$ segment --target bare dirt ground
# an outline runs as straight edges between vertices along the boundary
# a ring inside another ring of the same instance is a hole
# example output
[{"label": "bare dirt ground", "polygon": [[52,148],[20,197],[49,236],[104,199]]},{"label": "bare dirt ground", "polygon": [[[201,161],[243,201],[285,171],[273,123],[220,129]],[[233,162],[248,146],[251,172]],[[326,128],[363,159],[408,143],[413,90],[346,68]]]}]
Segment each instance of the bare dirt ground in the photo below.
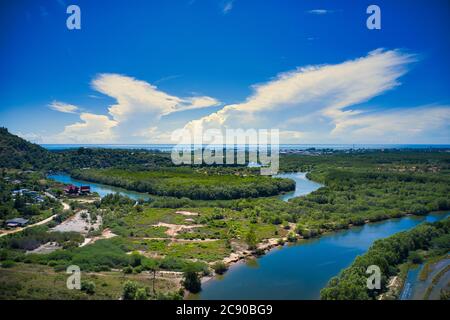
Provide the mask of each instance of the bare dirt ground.
[{"label": "bare dirt ground", "polygon": [[185,211],[176,211],[177,214],[180,214],[186,216],[198,216],[199,214],[200,213]]},{"label": "bare dirt ground", "polygon": [[[90,215],[87,210],[81,210],[71,217],[65,221],[53,228],[52,231],[67,232],[73,231],[74,232],[78,232],[82,234],[87,234],[91,228],[95,230],[98,230],[102,223],[101,216],[98,216],[96,222],[92,222]],[[82,218],[83,213],[88,215],[86,219]]]},{"label": "bare dirt ground", "polygon": [[157,224],[152,226],[157,227],[166,227],[167,229],[165,233],[172,238],[176,237],[181,231],[188,230],[205,226],[200,224],[190,225],[183,225],[171,224],[160,222]]},{"label": "bare dirt ground", "polygon": [[47,254],[52,252],[56,250],[61,248],[62,247],[55,242],[48,242],[44,244],[33,250],[25,252],[27,253],[25,254],[31,254],[29,253],[38,254]]},{"label": "bare dirt ground", "polygon": [[117,235],[112,232],[109,228],[107,228],[103,230],[101,235],[90,238],[85,238],[84,242],[79,246],[82,247],[89,244],[92,244],[99,240],[105,239],[109,239],[114,237],[117,236]]}]

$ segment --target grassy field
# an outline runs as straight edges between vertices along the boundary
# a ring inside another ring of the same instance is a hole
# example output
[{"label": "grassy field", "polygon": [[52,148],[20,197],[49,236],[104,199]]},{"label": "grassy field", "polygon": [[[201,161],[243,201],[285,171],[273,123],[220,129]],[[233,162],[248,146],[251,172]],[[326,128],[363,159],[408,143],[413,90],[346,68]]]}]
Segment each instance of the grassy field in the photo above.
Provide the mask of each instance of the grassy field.
[{"label": "grassy field", "polygon": [[[95,292],[91,294],[81,290],[68,290],[66,284],[68,274],[60,272],[55,272],[53,268],[42,265],[20,263],[11,268],[0,268],[0,300],[9,299],[48,299],[57,300],[66,299],[70,300],[91,299],[116,300],[121,297],[123,289],[123,284],[127,281],[134,281],[151,292],[153,288],[153,279],[151,275],[143,273],[139,274],[125,274],[118,272],[81,273],[81,282],[93,282],[95,286]],[[179,279],[166,279],[156,278],[155,283],[155,292],[162,294],[167,294],[175,291],[180,288]]]}]

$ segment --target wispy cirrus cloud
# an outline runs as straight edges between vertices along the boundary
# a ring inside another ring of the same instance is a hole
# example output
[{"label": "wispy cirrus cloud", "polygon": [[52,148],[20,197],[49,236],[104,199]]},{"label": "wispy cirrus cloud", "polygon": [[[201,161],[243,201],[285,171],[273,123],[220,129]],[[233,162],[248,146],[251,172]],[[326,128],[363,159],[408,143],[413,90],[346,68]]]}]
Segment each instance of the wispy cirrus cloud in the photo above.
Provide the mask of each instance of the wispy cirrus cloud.
[{"label": "wispy cirrus cloud", "polygon": [[450,137],[450,128],[448,124],[450,120],[450,105],[426,105],[415,107],[390,109],[379,112],[373,110],[338,120],[335,127],[330,134],[332,136],[345,136],[355,141],[381,143],[411,143],[411,137],[414,143],[430,143],[430,136],[432,136],[434,141],[438,141],[442,143],[448,143],[448,137]]},{"label": "wispy cirrus cloud", "polygon": [[159,79],[153,82],[155,85],[163,82],[176,79],[182,77],[182,75],[168,75],[170,76],[166,76]]},{"label": "wispy cirrus cloud", "polygon": [[308,10],[307,13],[312,14],[318,15],[322,15],[329,14],[334,12],[333,10],[321,9],[315,9],[311,10]]},{"label": "wispy cirrus cloud", "polygon": [[70,104],[62,102],[57,101],[53,101],[49,106],[51,109],[59,112],[68,113],[76,113],[80,110],[79,109],[77,106]]}]

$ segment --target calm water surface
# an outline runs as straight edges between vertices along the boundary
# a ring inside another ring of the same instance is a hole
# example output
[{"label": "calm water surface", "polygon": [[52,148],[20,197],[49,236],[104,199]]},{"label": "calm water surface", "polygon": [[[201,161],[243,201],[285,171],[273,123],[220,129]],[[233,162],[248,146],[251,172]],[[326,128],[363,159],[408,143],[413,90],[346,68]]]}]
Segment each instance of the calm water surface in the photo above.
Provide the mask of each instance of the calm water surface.
[{"label": "calm water surface", "polygon": [[318,189],[324,185],[319,184],[306,178],[306,173],[299,172],[297,173],[289,173],[279,174],[273,177],[282,178],[288,178],[293,180],[297,183],[294,191],[280,195],[280,199],[284,201],[288,201],[290,199],[306,195]]},{"label": "calm water surface", "polygon": [[323,236],[318,239],[300,241],[298,244],[275,249],[260,258],[253,260],[250,264],[240,263],[235,265],[220,279],[214,279],[204,283],[202,292],[198,295],[191,296],[192,299],[319,299],[321,290],[333,276],[337,275],[340,271],[350,265],[355,258],[367,251],[375,240],[388,237],[396,233],[410,229],[425,221],[430,222],[441,220],[450,214],[450,213],[433,213],[423,217],[407,217],[370,224]]},{"label": "calm water surface", "polygon": [[142,199],[146,200],[150,198],[148,194],[136,192],[125,189],[103,184],[95,183],[71,178],[70,175],[64,174],[52,174],[47,177],[51,179],[66,184],[72,184],[76,186],[87,185],[91,186],[91,192],[97,192],[102,198],[108,194],[113,194],[118,193],[122,195],[127,196],[135,200]]}]

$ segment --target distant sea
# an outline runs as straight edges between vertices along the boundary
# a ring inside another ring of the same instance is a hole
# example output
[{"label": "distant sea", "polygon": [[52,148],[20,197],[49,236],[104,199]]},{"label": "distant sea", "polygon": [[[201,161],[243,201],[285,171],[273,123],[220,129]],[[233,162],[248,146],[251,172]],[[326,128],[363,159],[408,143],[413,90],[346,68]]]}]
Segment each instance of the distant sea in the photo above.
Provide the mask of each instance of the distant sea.
[{"label": "distant sea", "polygon": [[[450,149],[450,144],[280,144],[280,151],[290,151],[321,150],[372,150],[395,149]],[[155,150],[163,152],[169,152],[177,145],[173,144],[41,144],[41,146],[49,150],[59,150],[76,149],[81,147],[88,148],[122,149],[134,149]],[[180,145],[176,146],[181,149]],[[238,145],[237,149],[241,149]]]}]

